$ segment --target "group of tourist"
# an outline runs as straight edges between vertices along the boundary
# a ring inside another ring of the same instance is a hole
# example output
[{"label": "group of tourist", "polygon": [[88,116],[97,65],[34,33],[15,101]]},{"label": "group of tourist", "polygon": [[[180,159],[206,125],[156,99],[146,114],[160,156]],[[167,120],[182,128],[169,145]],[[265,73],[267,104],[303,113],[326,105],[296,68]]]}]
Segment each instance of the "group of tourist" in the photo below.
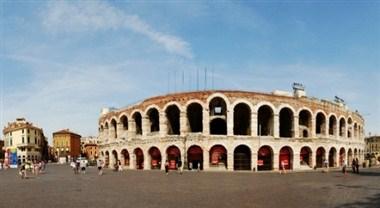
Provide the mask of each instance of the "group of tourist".
[{"label": "group of tourist", "polygon": [[355,173],[359,174],[359,166],[360,166],[358,158],[354,158],[352,161],[352,167],[353,173]]},{"label": "group of tourist", "polygon": [[19,170],[19,174],[23,180],[24,179],[27,178],[27,171],[29,170],[32,174],[36,176],[43,172],[44,171],[46,167],[46,163],[45,162],[41,160],[41,161],[34,160],[30,163],[21,163],[20,166]]},{"label": "group of tourist", "polygon": [[70,166],[72,167],[74,174],[78,174],[80,173],[84,174],[86,173],[87,161],[88,160],[75,159],[71,161]]}]

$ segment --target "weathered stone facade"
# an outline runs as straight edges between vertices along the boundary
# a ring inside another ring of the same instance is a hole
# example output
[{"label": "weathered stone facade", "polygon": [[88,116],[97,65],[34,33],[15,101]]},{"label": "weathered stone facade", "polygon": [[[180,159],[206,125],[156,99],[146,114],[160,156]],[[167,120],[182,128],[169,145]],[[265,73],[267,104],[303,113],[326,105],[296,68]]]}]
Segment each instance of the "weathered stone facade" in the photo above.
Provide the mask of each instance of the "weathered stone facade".
[{"label": "weathered stone facade", "polygon": [[349,164],[353,157],[357,157],[362,161],[364,152],[364,119],[356,112],[350,112],[344,104],[300,96],[295,92],[293,96],[240,91],[202,91],[171,94],[150,98],[139,103],[125,108],[103,112],[99,120],[100,157],[104,159],[107,164],[113,165],[119,159],[125,167],[133,169],[161,169],[166,159],[171,163],[180,160],[184,162],[185,168],[199,168],[205,170],[277,170],[283,165],[286,169],[298,170],[321,166],[327,162],[332,167],[340,167],[344,162]]}]

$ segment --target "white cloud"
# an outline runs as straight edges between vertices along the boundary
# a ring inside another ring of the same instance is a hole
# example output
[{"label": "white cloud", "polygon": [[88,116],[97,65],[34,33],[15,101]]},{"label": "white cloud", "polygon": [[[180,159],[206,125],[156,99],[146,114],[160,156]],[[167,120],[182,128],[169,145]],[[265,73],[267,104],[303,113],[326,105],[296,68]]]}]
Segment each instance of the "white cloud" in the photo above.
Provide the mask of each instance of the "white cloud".
[{"label": "white cloud", "polygon": [[74,2],[60,1],[49,2],[46,11],[42,11],[42,23],[48,31],[56,33],[59,32],[78,32],[104,30],[113,30],[128,29],[136,33],[143,35],[156,43],[164,47],[166,51],[188,58],[192,58],[193,56],[190,46],[190,44],[179,37],[161,32],[158,31],[150,25],[142,20],[139,16],[128,14],[104,2],[96,1],[76,1]]}]

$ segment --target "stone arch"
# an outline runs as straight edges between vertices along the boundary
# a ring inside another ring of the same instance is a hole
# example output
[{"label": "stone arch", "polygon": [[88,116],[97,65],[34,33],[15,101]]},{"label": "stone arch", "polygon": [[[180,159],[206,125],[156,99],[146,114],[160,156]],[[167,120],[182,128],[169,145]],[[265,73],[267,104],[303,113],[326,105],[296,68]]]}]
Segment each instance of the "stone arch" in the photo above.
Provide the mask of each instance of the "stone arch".
[{"label": "stone arch", "polygon": [[152,106],[148,108],[147,109],[146,114],[148,118],[149,122],[149,130],[151,133],[154,132],[159,132],[160,128],[159,123],[159,111],[157,107]]},{"label": "stone arch", "polygon": [[128,167],[130,164],[130,158],[129,153],[127,149],[124,149],[122,150],[120,156],[121,154],[122,163],[123,165]]},{"label": "stone arch", "polygon": [[111,120],[111,124],[113,135],[112,136],[113,138],[117,138],[118,135],[116,134],[118,133],[117,130],[117,123],[115,118],[112,118]]},{"label": "stone arch", "polygon": [[347,136],[348,138],[352,138],[352,133],[353,135],[352,128],[352,124],[353,122],[351,116],[349,116],[347,120],[347,125],[346,123],[347,127],[346,126],[347,130]]},{"label": "stone arch", "polygon": [[303,166],[301,165],[306,165],[310,167],[311,168],[313,167],[312,160],[312,149],[308,146],[303,146],[300,151],[300,165]]},{"label": "stone arch", "polygon": [[324,160],[326,159],[325,156],[325,151],[324,147],[319,147],[316,151],[316,167],[320,168],[323,167]]},{"label": "stone arch", "polygon": [[187,112],[187,116],[189,127],[189,132],[202,132],[203,130],[203,105],[198,102],[191,102],[193,103],[189,103],[186,108]]},{"label": "stone arch", "polygon": [[165,108],[165,113],[167,121],[167,134],[172,135],[179,135],[180,133],[180,109],[177,105],[173,104],[168,106]]},{"label": "stone arch", "polygon": [[218,168],[218,167],[227,169],[227,150],[223,145],[217,144],[211,147],[209,151],[210,167],[213,167]]},{"label": "stone arch", "polygon": [[347,162],[348,166],[351,166],[353,157],[353,152],[351,148],[349,148],[347,154]]},{"label": "stone arch", "polygon": [[233,127],[234,135],[251,135],[251,117],[252,111],[250,106],[245,103],[239,103],[235,105],[234,106],[234,120]]},{"label": "stone arch", "polygon": [[264,104],[257,108],[257,123],[258,121],[257,131],[259,136],[273,136],[274,130],[274,108],[273,108],[269,105]]},{"label": "stone arch", "polygon": [[358,156],[358,152],[357,148],[354,148],[354,158],[357,158]]},{"label": "stone arch", "polygon": [[216,96],[207,102],[209,103],[209,108],[210,130],[210,134],[214,134],[221,135],[219,134],[226,135],[227,133],[227,111],[228,113],[227,102],[222,97]]},{"label": "stone arch", "polygon": [[282,107],[279,111],[279,127],[280,137],[294,137],[294,111],[290,108],[286,106],[287,107]]},{"label": "stone arch", "polygon": [[344,133],[346,129],[346,122],[344,117],[340,117],[339,122],[339,136],[343,137],[344,135]]},{"label": "stone arch", "polygon": [[109,167],[110,161],[110,155],[108,149],[105,153],[105,167]]},{"label": "stone arch", "polygon": [[326,114],[322,111],[320,111],[316,113],[316,117],[315,119],[316,125],[316,129],[315,129],[316,131],[316,135],[325,135],[326,129],[327,128],[326,125]]},{"label": "stone arch", "polygon": [[169,163],[169,169],[174,170],[178,169],[177,168],[177,164],[180,159],[181,161],[181,153],[180,149],[176,146],[175,145],[171,145],[166,149],[166,153],[167,157],[166,157]]},{"label": "stone arch", "polygon": [[136,135],[142,135],[142,115],[141,111],[135,111],[132,113],[132,117],[134,121],[135,127],[135,131]]},{"label": "stone arch", "polygon": [[258,151],[257,166],[258,166],[257,170],[260,171],[269,170],[273,170],[273,149],[269,145],[265,145],[261,147],[260,147]]},{"label": "stone arch", "polygon": [[203,151],[201,147],[197,145],[193,145],[189,147],[187,151],[188,167],[189,171],[190,170],[194,169],[203,170]]},{"label": "stone arch", "polygon": [[329,151],[328,159],[329,167],[337,167],[336,155],[337,153],[336,149],[333,147],[331,147]]},{"label": "stone arch", "polygon": [[138,147],[134,149],[133,154],[134,152],[135,161],[135,165],[136,169],[140,170],[144,169],[144,154],[142,149]]},{"label": "stone arch", "polygon": [[164,107],[163,106],[163,111],[166,112],[169,107],[176,106],[179,110],[181,113],[183,110],[182,105],[179,105],[181,104],[175,101],[171,101],[167,103],[166,103]]},{"label": "stone arch", "polygon": [[148,152],[150,157],[150,169],[161,169],[162,158],[160,150],[156,146],[152,146],[149,150]]},{"label": "stone arch", "polygon": [[[226,109],[229,109],[230,105],[230,102],[227,96],[222,93],[217,92],[219,93],[214,93],[209,96],[208,95],[207,102],[207,103],[209,107],[211,101],[215,98],[219,98],[218,97],[222,99],[225,103],[226,105]],[[209,109],[210,111],[212,110],[210,109]]]},{"label": "stone arch", "polygon": [[343,166],[346,161],[345,160],[346,155],[345,150],[345,148],[343,147],[341,147],[339,153],[339,165],[342,166]]},{"label": "stone arch", "polygon": [[119,160],[117,151],[115,150],[113,150],[112,153],[112,157],[113,165],[112,163],[113,167],[117,165],[118,160]]},{"label": "stone arch", "polygon": [[354,134],[354,138],[358,138],[358,126],[356,122],[354,124],[354,131],[353,129]]},{"label": "stone arch", "polygon": [[125,114],[121,114],[121,116],[119,118],[121,125],[122,123],[123,130],[128,130],[128,116]]},{"label": "stone arch", "polygon": [[251,170],[251,150],[247,145],[241,144],[234,149],[234,170]]},{"label": "stone arch", "polygon": [[311,135],[312,123],[312,113],[310,110],[306,109],[303,109],[298,112],[299,122],[299,130],[300,134],[299,137],[301,137],[305,138],[310,136]]},{"label": "stone arch", "polygon": [[281,148],[279,152],[279,169],[281,170],[283,168],[287,170],[293,169],[293,151],[291,147],[289,146],[285,146]]},{"label": "stone arch", "polygon": [[329,135],[337,136],[337,118],[335,114],[330,114],[329,117]]}]

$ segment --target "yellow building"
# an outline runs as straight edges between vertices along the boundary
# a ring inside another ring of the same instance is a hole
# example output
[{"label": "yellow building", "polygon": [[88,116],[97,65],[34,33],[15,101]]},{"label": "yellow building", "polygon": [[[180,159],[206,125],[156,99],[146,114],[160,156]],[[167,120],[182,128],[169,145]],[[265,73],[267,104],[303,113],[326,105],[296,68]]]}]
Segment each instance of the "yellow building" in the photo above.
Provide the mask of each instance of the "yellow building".
[{"label": "yellow building", "polygon": [[81,136],[78,134],[69,131],[69,129],[65,129],[53,133],[53,147],[55,151],[55,157],[59,162],[63,163],[67,162],[72,158],[80,157],[81,151],[81,143],[80,145]]},{"label": "yellow building", "polygon": [[[41,160],[43,147],[45,138],[44,134],[42,129],[35,126],[31,123],[27,122],[25,118],[17,118],[15,122],[8,123],[8,124],[3,130],[4,139],[5,155],[5,161],[9,163],[14,165],[29,161],[36,160]],[[12,160],[13,162],[9,161],[7,160]]]},{"label": "yellow building", "polygon": [[82,137],[81,139],[81,143],[82,155],[86,156],[86,157],[89,161],[93,161],[97,159],[99,155],[98,148],[98,144],[99,142],[97,137],[90,136],[88,137]]},{"label": "yellow building", "polygon": [[365,138],[366,145],[366,149],[368,157],[375,158],[380,161],[380,136],[373,136]]}]

